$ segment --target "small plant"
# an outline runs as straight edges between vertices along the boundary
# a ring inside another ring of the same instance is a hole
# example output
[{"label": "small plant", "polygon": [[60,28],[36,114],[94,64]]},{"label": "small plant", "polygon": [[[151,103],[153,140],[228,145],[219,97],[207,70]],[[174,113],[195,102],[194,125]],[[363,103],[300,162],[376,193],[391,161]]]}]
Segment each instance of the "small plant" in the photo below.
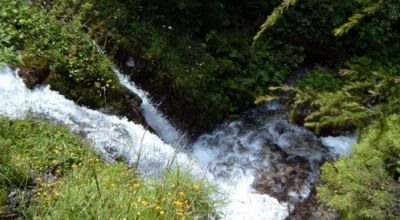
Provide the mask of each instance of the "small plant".
[{"label": "small plant", "polygon": [[65,128],[30,119],[26,120],[11,120],[4,118],[0,118],[0,148],[2,153],[0,157],[0,209],[4,204],[4,195],[12,191],[17,192],[17,198],[24,202],[29,200],[29,192],[34,188],[34,192],[31,205],[27,207],[21,206],[16,210],[20,215],[30,218],[57,219],[157,219],[205,219],[209,215],[218,216],[215,210],[218,202],[210,196],[216,192],[214,187],[204,180],[194,178],[190,173],[174,169],[165,170],[162,178],[144,177],[138,176],[136,171],[122,162],[108,163],[103,161],[84,143],[77,137],[69,133]]}]

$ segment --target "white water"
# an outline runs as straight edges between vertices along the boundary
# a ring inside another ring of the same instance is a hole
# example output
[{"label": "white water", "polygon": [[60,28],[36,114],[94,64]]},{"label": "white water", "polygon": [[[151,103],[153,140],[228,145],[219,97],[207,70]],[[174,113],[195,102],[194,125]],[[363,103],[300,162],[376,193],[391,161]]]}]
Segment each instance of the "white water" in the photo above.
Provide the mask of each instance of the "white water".
[{"label": "white water", "polygon": [[[266,173],[285,180],[287,168],[291,166],[287,161],[300,157],[308,160],[309,168],[304,184],[298,190],[292,191],[297,187],[289,188],[288,195],[289,201],[301,201],[309,196],[312,184],[319,178],[318,164],[321,159],[330,155],[328,150],[313,133],[305,129],[289,123],[285,117],[286,108],[276,103],[272,103],[246,113],[237,121],[224,123],[212,133],[203,135],[193,144],[193,155],[200,162],[203,167],[207,167],[210,172],[214,174],[216,182],[229,182],[236,186],[229,189],[235,197],[225,210],[232,219],[240,219],[245,209],[248,219],[260,219],[260,215],[265,219],[283,219],[288,215],[287,204],[278,202],[274,197],[254,193],[249,196],[249,192],[254,191],[253,185],[263,181]],[[283,188],[271,186],[272,191],[281,192]],[[285,152],[283,156],[275,151],[276,147]]]},{"label": "white water", "polygon": [[154,104],[149,97],[148,93],[140,89],[132,82],[127,77],[116,70],[114,71],[121,83],[128,89],[132,92],[138,95],[142,100],[141,108],[147,122],[156,132],[161,139],[167,143],[174,145],[186,143],[186,139],[184,134],[174,127],[168,119],[156,108]]},{"label": "white water", "polygon": [[331,136],[323,137],[321,139],[323,144],[328,147],[331,148],[331,152],[333,153],[333,157],[336,158],[340,156],[347,156],[350,154],[351,150],[351,146],[357,142],[357,137],[354,135],[347,135],[345,136],[339,136],[335,137]]},{"label": "white water", "polygon": [[16,72],[6,68],[0,72],[0,115],[6,116],[12,118],[23,118],[29,114],[35,117],[40,117],[68,126],[73,132],[78,133],[85,137],[87,140],[91,141],[94,148],[108,159],[119,157],[125,158],[130,165],[140,160],[139,167],[141,171],[147,174],[156,175],[175,158],[176,162],[181,166],[192,170],[196,175],[205,172],[193,165],[193,161],[185,154],[177,152],[172,146],[166,144],[155,135],[147,131],[140,125],[131,122],[124,118],[108,115],[82,107],[78,106],[73,102],[66,99],[57,92],[51,90],[48,86],[36,88],[32,90],[27,89],[21,79],[17,77]]},{"label": "white water", "polygon": [[[68,126],[74,132],[80,134],[90,141],[95,149],[107,158],[124,157],[129,164],[133,164],[140,158],[139,168],[141,172],[153,175],[159,175],[163,167],[166,167],[173,158],[179,166],[191,170],[195,175],[200,176],[206,175],[205,170],[196,166],[196,162],[192,160],[185,154],[177,152],[172,146],[165,143],[157,136],[145,130],[142,126],[131,122],[126,119],[108,115],[76,105],[74,102],[66,99],[57,92],[51,90],[48,86],[36,88],[32,90],[27,89],[16,73],[8,68],[3,68],[0,72],[0,115],[16,119],[21,119],[29,115],[42,118]],[[280,219],[287,215],[284,205],[279,204],[276,200],[268,196],[252,192],[249,186],[251,182],[251,175],[248,179],[236,179],[232,177],[231,182],[217,182],[222,191],[228,192],[229,204],[235,204],[236,209],[233,214],[231,209],[221,208],[226,219]],[[208,172],[207,177],[212,180],[212,175]],[[158,118],[164,118],[154,111]]]},{"label": "white water", "polygon": [[[314,159],[319,159],[325,152],[312,138],[306,142],[315,147],[311,154],[307,154],[305,146],[296,144],[292,147],[294,142],[305,141],[304,136],[295,134],[306,134],[306,139],[311,137],[308,133],[299,127],[290,126],[280,120],[262,119],[254,123],[243,120],[230,123],[226,126],[208,135],[204,135],[193,145],[195,161],[191,156],[177,151],[174,147],[164,142],[157,136],[145,130],[142,126],[129,121],[124,118],[108,115],[76,105],[48,87],[39,87],[33,90],[27,89],[16,73],[8,68],[3,68],[0,72],[0,115],[12,118],[24,118],[29,114],[35,117],[40,117],[69,127],[72,131],[80,134],[92,143],[93,147],[107,159],[122,157],[131,165],[139,161],[139,170],[145,174],[154,175],[160,175],[164,167],[168,166],[172,159],[181,167],[191,170],[193,174],[200,177],[205,176],[218,185],[222,192],[227,194],[228,204],[220,210],[223,214],[223,218],[232,220],[283,219],[288,215],[287,205],[270,196],[259,194],[252,187],[258,173],[266,170],[275,162],[274,155],[263,147],[267,144],[279,145],[288,155],[300,155]],[[171,143],[182,142],[182,135],[157,109],[150,100],[146,92],[139,89],[119,72],[116,73],[122,84],[142,98],[142,108],[147,121],[164,141]],[[324,140],[333,146],[340,145],[341,141],[328,138]],[[271,105],[269,110],[280,107]]]}]

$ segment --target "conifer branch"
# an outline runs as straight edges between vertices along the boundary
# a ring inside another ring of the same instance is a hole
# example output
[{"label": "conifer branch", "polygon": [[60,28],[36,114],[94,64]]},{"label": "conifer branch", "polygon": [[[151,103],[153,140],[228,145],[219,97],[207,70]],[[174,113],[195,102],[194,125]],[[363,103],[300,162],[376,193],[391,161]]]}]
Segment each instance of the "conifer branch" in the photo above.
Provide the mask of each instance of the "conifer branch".
[{"label": "conifer branch", "polygon": [[266,31],[273,26],[282,15],[289,7],[294,6],[297,2],[297,0],[283,0],[281,4],[275,8],[271,14],[272,15],[269,15],[264,23],[260,26],[260,30],[257,33],[253,38],[253,41],[257,41],[265,31]]}]

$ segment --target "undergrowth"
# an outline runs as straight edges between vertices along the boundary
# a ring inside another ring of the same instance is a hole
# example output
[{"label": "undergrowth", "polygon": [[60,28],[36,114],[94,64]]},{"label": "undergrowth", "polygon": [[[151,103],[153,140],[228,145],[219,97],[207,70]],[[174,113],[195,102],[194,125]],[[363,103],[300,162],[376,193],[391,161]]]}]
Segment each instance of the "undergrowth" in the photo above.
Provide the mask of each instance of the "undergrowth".
[{"label": "undergrowth", "polygon": [[[109,163],[102,160],[84,143],[77,136],[70,134],[67,129],[31,119],[23,120],[12,120],[0,117],[0,182],[0,215],[14,212],[29,219],[33,218],[48,219],[176,219],[180,218],[189,219],[205,219],[210,215],[217,215],[215,208],[218,202],[209,196],[215,192],[215,188],[206,181],[196,179],[188,173],[177,170],[166,170],[161,178],[145,178],[137,175],[135,171],[122,162]],[[16,207],[6,206],[7,196],[10,192],[15,192],[20,205]]]},{"label": "undergrowth", "polygon": [[25,72],[33,78],[43,78],[44,82],[51,85],[53,89],[58,91],[68,98],[93,108],[109,108],[118,114],[122,112],[125,104],[122,98],[125,92],[113,71],[113,62],[101,49],[89,35],[83,31],[84,25],[77,19],[69,21],[61,21],[41,7],[30,5],[25,1],[15,0],[10,1],[0,0],[0,66],[5,64],[20,68],[23,76]]}]

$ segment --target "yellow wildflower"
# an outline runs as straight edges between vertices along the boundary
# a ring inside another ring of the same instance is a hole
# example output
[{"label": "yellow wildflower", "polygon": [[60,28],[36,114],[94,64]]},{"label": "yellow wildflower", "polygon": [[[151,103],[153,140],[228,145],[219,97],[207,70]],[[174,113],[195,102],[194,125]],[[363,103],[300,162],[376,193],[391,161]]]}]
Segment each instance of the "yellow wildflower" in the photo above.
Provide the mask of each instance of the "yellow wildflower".
[{"label": "yellow wildflower", "polygon": [[177,216],[183,216],[184,213],[182,212],[184,211],[178,210],[176,213]]},{"label": "yellow wildflower", "polygon": [[177,206],[181,206],[183,203],[181,201],[177,200],[178,201],[174,201],[174,204]]},{"label": "yellow wildflower", "polygon": [[197,184],[193,184],[192,188],[196,190],[200,189],[199,188],[199,185]]}]

